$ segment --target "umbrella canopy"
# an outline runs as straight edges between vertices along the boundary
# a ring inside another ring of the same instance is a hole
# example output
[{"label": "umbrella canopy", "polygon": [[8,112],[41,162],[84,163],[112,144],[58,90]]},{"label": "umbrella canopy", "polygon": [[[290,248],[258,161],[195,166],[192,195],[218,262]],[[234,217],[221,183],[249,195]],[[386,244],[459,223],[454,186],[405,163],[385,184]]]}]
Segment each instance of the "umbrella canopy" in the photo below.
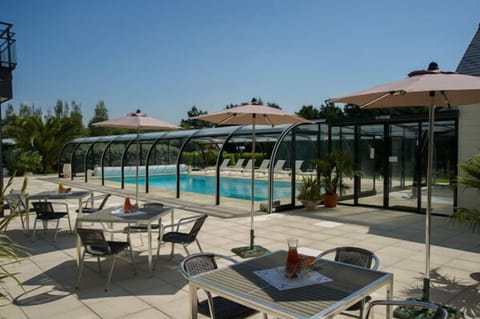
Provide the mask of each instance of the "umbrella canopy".
[{"label": "umbrella canopy", "polygon": [[287,113],[279,109],[264,105],[250,104],[243,104],[243,105],[219,111],[214,113],[202,115],[192,118],[202,120],[217,124],[218,125],[229,124],[250,125],[254,124],[267,125],[275,125],[286,124],[305,121],[305,119],[294,114]]},{"label": "umbrella canopy", "polygon": [[138,171],[140,163],[140,154],[139,131],[144,130],[150,130],[154,129],[163,130],[169,130],[180,129],[180,127],[176,125],[148,116],[144,113],[138,110],[134,113],[129,113],[125,116],[120,118],[109,120],[95,123],[91,124],[96,127],[103,127],[122,128],[133,129],[137,132],[136,141],[137,146],[136,159],[136,203],[138,203]]},{"label": "umbrella canopy", "polygon": [[426,250],[423,300],[429,300],[430,288],[430,254],[432,181],[432,168],[434,145],[434,136],[435,110],[436,106],[469,105],[480,103],[480,77],[472,76],[450,72],[439,72],[437,63],[431,62],[427,70],[420,70],[409,73],[407,78],[397,81],[381,85],[340,97],[327,100],[327,102],[338,102],[358,105],[362,108],[373,108],[406,107],[420,106],[429,108],[429,125],[427,175],[427,200],[425,230],[425,244]]},{"label": "umbrella canopy", "polygon": [[180,129],[180,127],[176,125],[148,116],[144,113],[139,110],[134,113],[130,113],[123,117],[115,119],[94,123],[93,126],[98,127],[126,128],[138,130],[145,130],[156,129],[167,130]]},{"label": "umbrella canopy", "polygon": [[409,77],[401,80],[377,86],[361,91],[328,100],[330,102],[338,102],[358,105],[362,108],[412,107],[413,106],[423,106],[466,105],[478,103],[480,100],[480,77],[472,76],[450,72],[428,71],[414,71],[409,74]]},{"label": "umbrella canopy", "polygon": [[243,104],[239,106],[219,111],[214,113],[202,115],[192,118],[206,121],[220,125],[230,125],[234,124],[247,125],[252,125],[252,157],[251,180],[251,216],[250,239],[250,249],[254,249],[254,230],[253,226],[254,220],[254,190],[255,168],[255,139],[255,124],[270,125],[277,125],[307,121],[299,116],[285,112],[279,109],[264,105],[256,104],[252,101],[252,104]]}]

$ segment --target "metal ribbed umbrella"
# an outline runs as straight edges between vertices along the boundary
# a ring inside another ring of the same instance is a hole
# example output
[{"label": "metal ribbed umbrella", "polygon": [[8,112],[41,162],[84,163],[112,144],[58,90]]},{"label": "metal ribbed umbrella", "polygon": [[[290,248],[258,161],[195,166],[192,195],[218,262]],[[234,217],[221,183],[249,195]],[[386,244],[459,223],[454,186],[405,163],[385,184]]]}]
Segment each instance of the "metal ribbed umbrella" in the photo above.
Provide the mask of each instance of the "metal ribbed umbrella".
[{"label": "metal ribbed umbrella", "polygon": [[435,108],[439,106],[456,106],[476,104],[480,103],[480,77],[466,75],[453,72],[440,72],[436,63],[432,62],[427,70],[412,71],[407,78],[397,81],[381,85],[340,97],[327,100],[327,102],[337,102],[357,105],[364,109],[374,108],[407,107],[421,106],[429,108],[429,125],[427,173],[427,203],[425,229],[426,256],[423,295],[423,300],[429,300],[430,288],[430,255],[431,223],[432,173],[432,168],[434,144],[434,136]]},{"label": "metal ribbed umbrella", "polygon": [[138,203],[138,190],[139,186],[138,183],[140,159],[140,153],[139,132],[142,130],[151,130],[155,129],[162,130],[171,130],[180,129],[180,127],[176,125],[148,116],[144,113],[138,110],[134,113],[129,113],[125,116],[120,118],[99,122],[91,124],[95,127],[102,127],[121,128],[134,129],[136,132],[136,142],[137,146],[136,159],[136,193],[135,195],[136,203]]},{"label": "metal ribbed umbrella", "polygon": [[250,244],[250,249],[254,249],[254,199],[255,161],[255,125],[259,124],[264,125],[276,125],[300,122],[307,121],[304,119],[296,115],[285,112],[279,109],[264,105],[259,104],[255,104],[245,104],[235,107],[219,111],[214,113],[202,115],[192,118],[206,121],[220,125],[252,125],[252,157],[251,180],[251,211]]}]

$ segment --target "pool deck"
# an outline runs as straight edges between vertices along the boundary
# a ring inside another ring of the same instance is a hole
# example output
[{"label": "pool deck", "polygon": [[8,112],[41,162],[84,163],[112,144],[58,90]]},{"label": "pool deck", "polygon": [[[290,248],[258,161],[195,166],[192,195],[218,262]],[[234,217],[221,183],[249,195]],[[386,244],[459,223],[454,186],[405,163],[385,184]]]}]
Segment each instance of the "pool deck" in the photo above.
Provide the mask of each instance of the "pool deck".
[{"label": "pool deck", "polygon": [[[116,264],[109,291],[104,293],[105,273],[98,274],[95,259],[87,261],[80,288],[75,290],[76,261],[75,241],[64,221],[56,242],[52,242],[53,234],[50,229],[44,237],[41,230],[35,242],[22,231],[19,220],[14,220],[7,232],[16,242],[28,248],[30,256],[8,266],[9,271],[19,272],[17,276],[23,285],[23,289],[9,278],[0,284],[0,292],[9,296],[13,302],[1,298],[0,318],[132,318],[188,318],[189,297],[186,282],[178,272],[178,264],[186,254],[178,247],[172,261],[168,260],[169,247],[161,249],[160,261],[152,276],[148,275],[146,246],[142,245],[138,234],[132,235],[137,262],[138,275],[134,275],[130,264],[119,260]],[[314,253],[340,245],[360,246],[374,251],[381,261],[380,270],[394,273],[394,298],[420,297],[425,260],[424,233],[424,215],[362,207],[340,206],[334,209],[319,208],[309,211],[303,209],[267,215],[259,212],[255,219],[256,243],[271,250],[286,249],[286,238],[297,237],[303,250]],[[466,318],[480,318],[480,235],[451,225],[446,218],[433,216],[432,221],[431,276],[432,280],[431,301],[462,308]],[[162,194],[149,193],[140,195],[141,202],[156,200],[175,207],[175,218],[189,215],[196,211],[209,212],[209,217],[198,237],[204,250],[233,256],[230,248],[248,245],[250,205],[248,201],[225,201],[218,207],[213,206],[210,198],[204,202],[194,203],[187,197],[176,200]],[[29,179],[28,193],[56,189],[57,177],[33,177]],[[113,191],[113,187],[62,180],[67,185],[71,185],[75,189],[89,189],[97,191]],[[119,190],[118,185],[108,205],[114,206],[122,203],[124,194],[134,197],[134,189]],[[12,188],[19,189],[23,178],[17,178]],[[384,298],[384,291],[371,295],[375,299]],[[76,200],[69,203],[73,212],[76,207]],[[104,264],[104,272],[110,265],[109,261]],[[192,246],[191,251],[196,253],[196,247]]]}]

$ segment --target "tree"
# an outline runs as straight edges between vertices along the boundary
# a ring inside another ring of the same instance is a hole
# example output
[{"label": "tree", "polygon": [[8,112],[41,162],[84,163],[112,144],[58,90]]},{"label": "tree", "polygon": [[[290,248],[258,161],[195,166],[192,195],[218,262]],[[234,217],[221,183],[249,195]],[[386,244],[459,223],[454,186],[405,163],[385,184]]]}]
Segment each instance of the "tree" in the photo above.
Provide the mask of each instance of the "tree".
[{"label": "tree", "polygon": [[297,115],[302,117],[308,120],[313,120],[320,119],[320,114],[319,110],[312,105],[307,105],[309,106],[303,105],[299,112],[296,112]]},{"label": "tree", "polygon": [[111,135],[112,133],[112,129],[107,127],[93,127],[92,123],[95,123],[105,121],[109,119],[108,113],[108,109],[107,109],[103,100],[100,100],[96,105],[94,111],[94,115],[90,120],[88,123],[88,127],[90,132],[89,136],[96,136]]},{"label": "tree", "polygon": [[188,111],[187,112],[188,118],[186,119],[182,119],[180,125],[182,128],[189,129],[198,129],[206,127],[213,127],[213,124],[209,123],[208,122],[194,119],[191,119],[191,118],[202,115],[207,114],[207,112],[200,109],[198,109],[195,105]]},{"label": "tree", "polygon": [[319,114],[320,118],[324,118],[328,121],[344,118],[342,110],[333,103],[329,103],[327,104],[321,104]]}]

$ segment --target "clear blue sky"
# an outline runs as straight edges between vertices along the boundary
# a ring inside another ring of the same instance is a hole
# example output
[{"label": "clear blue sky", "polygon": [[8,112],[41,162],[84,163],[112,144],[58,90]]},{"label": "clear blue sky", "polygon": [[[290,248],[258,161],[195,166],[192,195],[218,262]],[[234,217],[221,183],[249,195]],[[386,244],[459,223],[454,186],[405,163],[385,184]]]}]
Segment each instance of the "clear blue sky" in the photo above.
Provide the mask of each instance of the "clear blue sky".
[{"label": "clear blue sky", "polygon": [[85,123],[91,118],[95,104],[104,99],[111,119],[139,109],[150,115],[177,124],[193,105],[210,113],[223,108],[226,104],[246,102],[253,97],[261,97],[264,102],[275,102],[288,112],[296,112],[304,105],[319,106],[325,99],[404,77],[411,70],[425,68],[430,61],[437,61],[443,70],[455,70],[480,23],[480,0],[449,1],[443,0],[361,1],[277,0],[160,1],[87,0],[83,1],[53,0],[9,0],[0,4],[0,21],[12,23],[16,34],[18,67],[14,72],[14,98],[10,101],[17,109],[21,102],[35,105],[44,111],[53,107],[57,99],[81,103]]}]

